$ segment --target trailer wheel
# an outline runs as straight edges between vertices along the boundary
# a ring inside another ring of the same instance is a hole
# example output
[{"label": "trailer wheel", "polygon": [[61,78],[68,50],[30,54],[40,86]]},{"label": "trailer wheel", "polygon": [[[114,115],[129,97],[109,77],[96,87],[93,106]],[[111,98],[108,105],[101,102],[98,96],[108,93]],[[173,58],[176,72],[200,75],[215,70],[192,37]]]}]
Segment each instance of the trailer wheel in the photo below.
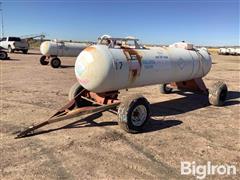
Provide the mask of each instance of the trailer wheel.
[{"label": "trailer wheel", "polygon": [[61,66],[61,62],[59,58],[53,58],[50,63],[53,68],[59,68]]},{"label": "trailer wheel", "polygon": [[48,63],[50,62],[46,61],[46,56],[41,56],[40,60],[40,64],[43,65],[48,65]]},{"label": "trailer wheel", "polygon": [[225,102],[227,97],[228,89],[226,84],[220,81],[218,81],[218,82],[214,84],[212,88],[209,89],[209,100],[210,104],[214,105],[215,106],[223,106]]},{"label": "trailer wheel", "polygon": [[118,122],[120,127],[124,130],[129,133],[136,133],[142,131],[144,125],[146,124],[150,117],[150,110],[149,103],[146,98],[141,95],[136,95],[128,98],[120,104],[118,111],[118,115],[119,117]]},{"label": "trailer wheel", "polygon": [[0,51],[0,60],[6,60],[8,57],[7,53],[4,51]]},{"label": "trailer wheel", "polygon": [[160,89],[160,93],[164,94],[168,94],[172,92],[173,89],[167,86],[167,84],[160,84],[159,89]]},{"label": "trailer wheel", "polygon": [[[69,89],[68,98],[70,102],[77,94],[78,94],[83,90],[85,89],[77,82],[71,87],[70,91]],[[76,107],[78,107],[88,106],[92,105],[92,103],[84,99],[79,99],[77,100],[76,101],[76,105],[75,103]]]}]

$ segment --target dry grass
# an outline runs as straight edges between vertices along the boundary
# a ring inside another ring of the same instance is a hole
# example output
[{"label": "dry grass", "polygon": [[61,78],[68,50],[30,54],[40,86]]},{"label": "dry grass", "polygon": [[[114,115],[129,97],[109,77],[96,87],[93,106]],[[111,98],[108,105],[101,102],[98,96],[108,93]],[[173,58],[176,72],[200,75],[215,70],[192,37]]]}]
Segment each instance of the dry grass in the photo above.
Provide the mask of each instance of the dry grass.
[{"label": "dry grass", "polygon": [[208,48],[208,51],[211,53],[217,54],[218,52],[218,48]]}]

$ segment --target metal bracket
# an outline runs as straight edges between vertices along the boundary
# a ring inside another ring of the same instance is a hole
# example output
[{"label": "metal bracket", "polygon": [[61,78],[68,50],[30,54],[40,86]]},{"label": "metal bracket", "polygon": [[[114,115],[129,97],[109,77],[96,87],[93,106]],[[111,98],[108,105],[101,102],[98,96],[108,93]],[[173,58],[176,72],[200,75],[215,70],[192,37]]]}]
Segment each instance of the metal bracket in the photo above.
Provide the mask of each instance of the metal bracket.
[{"label": "metal bracket", "polygon": [[201,79],[203,78],[197,78],[195,79],[194,79],[186,81],[178,82],[174,82],[170,83],[170,87],[179,89],[180,90],[188,91],[198,93],[204,94],[208,94],[208,89],[207,89],[205,84],[203,80]]}]

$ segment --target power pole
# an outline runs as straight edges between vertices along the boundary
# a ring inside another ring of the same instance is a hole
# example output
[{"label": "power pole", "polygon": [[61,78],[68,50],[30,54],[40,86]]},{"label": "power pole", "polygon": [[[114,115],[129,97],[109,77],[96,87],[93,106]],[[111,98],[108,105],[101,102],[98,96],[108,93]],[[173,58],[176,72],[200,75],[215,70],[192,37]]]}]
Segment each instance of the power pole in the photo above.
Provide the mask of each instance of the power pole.
[{"label": "power pole", "polygon": [[4,36],[4,28],[3,19],[3,15],[2,2],[0,2],[0,6],[1,16],[1,38],[5,37]]}]

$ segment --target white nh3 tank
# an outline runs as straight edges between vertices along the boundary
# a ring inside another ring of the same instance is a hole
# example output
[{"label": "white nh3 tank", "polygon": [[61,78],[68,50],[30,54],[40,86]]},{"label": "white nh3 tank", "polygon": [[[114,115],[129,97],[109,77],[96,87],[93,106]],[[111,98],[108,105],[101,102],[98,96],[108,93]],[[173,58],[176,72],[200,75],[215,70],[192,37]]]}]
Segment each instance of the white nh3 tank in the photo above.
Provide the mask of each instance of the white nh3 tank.
[{"label": "white nh3 tank", "polygon": [[233,55],[237,54],[236,53],[236,50],[233,48],[227,48],[227,50],[228,54]]},{"label": "white nh3 tank", "polygon": [[223,55],[229,54],[228,53],[228,52],[227,48],[220,48],[218,52],[218,54]]},{"label": "white nh3 tank", "polygon": [[45,56],[52,56],[69,57],[77,57],[82,50],[88,46],[90,45],[86,43],[82,43],[64,42],[50,41],[46,41],[41,44],[40,49],[41,54],[42,54]]},{"label": "white nh3 tank", "polygon": [[137,43],[138,40],[133,38],[111,38],[107,37],[100,40],[97,45],[92,45],[81,52],[77,58],[75,65],[75,74],[80,85],[90,91],[99,93],[143,86],[157,84],[162,84],[172,82],[186,81],[191,79],[203,77],[210,71],[212,62],[210,56],[207,51],[203,49],[197,50],[193,48],[193,45],[181,42],[169,47],[157,47],[147,48],[142,46]]},{"label": "white nh3 tank", "polygon": [[235,49],[236,55],[240,55],[240,48],[237,48]]}]

